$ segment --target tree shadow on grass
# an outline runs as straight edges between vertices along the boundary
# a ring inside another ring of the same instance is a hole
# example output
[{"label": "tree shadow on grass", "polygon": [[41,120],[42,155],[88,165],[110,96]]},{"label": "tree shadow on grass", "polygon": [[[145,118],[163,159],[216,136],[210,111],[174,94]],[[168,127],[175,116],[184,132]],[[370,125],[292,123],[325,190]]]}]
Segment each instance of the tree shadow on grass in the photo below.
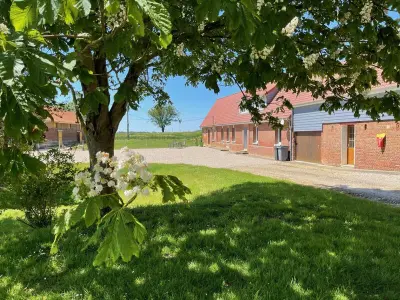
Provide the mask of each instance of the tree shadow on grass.
[{"label": "tree shadow on grass", "polygon": [[[260,183],[248,182],[198,197],[189,204],[176,204],[135,208],[134,213],[145,225],[149,233],[140,257],[127,264],[120,263],[111,268],[95,268],[90,265],[95,255],[94,248],[84,252],[79,251],[87,237],[83,234],[71,233],[62,244],[58,255],[52,257],[48,255],[51,236],[48,230],[30,231],[19,229],[14,232],[0,232],[2,240],[0,251],[0,297],[31,296],[46,296],[53,298],[136,299],[203,299],[212,298],[233,299],[258,299],[346,298],[375,298],[396,299],[400,292],[400,256],[399,252],[400,210],[329,191],[282,182],[272,183]],[[5,220],[0,220],[0,228],[5,225]]]}]

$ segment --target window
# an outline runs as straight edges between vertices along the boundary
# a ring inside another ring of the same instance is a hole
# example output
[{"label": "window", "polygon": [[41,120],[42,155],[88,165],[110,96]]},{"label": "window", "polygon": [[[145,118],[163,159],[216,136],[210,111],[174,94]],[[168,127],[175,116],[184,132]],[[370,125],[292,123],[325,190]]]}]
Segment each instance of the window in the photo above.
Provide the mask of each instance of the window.
[{"label": "window", "polygon": [[221,131],[221,141],[224,141],[224,129],[222,126]]},{"label": "window", "polygon": [[228,126],[226,133],[226,141],[229,142],[230,136],[229,137],[230,133],[229,131],[230,131]]},{"label": "window", "polygon": [[216,129],[214,127],[212,130],[212,141],[215,141],[215,133]]},{"label": "window", "polygon": [[258,127],[253,127],[253,144],[258,144]]},{"label": "window", "polygon": [[232,142],[235,142],[235,129],[233,126],[232,131],[232,135],[231,133],[232,137]]}]

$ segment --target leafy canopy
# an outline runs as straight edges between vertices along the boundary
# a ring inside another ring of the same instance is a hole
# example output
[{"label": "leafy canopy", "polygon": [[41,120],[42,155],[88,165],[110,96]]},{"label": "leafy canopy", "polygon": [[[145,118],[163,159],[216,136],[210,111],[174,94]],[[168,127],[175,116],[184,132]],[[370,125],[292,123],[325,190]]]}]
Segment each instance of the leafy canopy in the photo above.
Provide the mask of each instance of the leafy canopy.
[{"label": "leafy canopy", "polygon": [[[105,0],[16,0],[11,3],[7,0],[1,2],[0,57],[0,117],[3,121],[5,134],[14,140],[21,139],[31,143],[40,139],[45,127],[43,119],[49,116],[45,108],[52,103],[57,95],[71,95],[86,134],[96,137],[110,130],[115,133],[128,105],[136,110],[142,97],[152,96],[161,104],[169,103],[169,97],[162,88],[167,76],[184,76],[191,85],[203,84],[217,93],[221,84],[238,84],[248,95],[241,105],[254,114],[254,122],[262,118],[258,109],[260,100],[255,92],[271,82],[276,82],[280,88],[296,91],[310,90],[314,97],[324,99],[323,109],[331,111],[341,108],[351,109],[357,116],[362,109],[375,119],[385,112],[400,120],[399,97],[396,93],[387,93],[383,99],[365,97],[362,92],[378,83],[377,68],[381,69],[383,78],[388,81],[400,82],[399,24],[396,18],[400,5],[398,0],[373,1],[355,0],[285,0],[279,1],[257,0]],[[282,105],[290,108],[290,103],[283,98]]]},{"label": "leafy canopy", "polygon": [[166,126],[170,126],[172,122],[178,120],[179,116],[179,114],[175,107],[173,105],[169,104],[170,105],[157,105],[149,110],[148,114],[152,123],[160,128],[161,128],[162,132],[164,132]]}]

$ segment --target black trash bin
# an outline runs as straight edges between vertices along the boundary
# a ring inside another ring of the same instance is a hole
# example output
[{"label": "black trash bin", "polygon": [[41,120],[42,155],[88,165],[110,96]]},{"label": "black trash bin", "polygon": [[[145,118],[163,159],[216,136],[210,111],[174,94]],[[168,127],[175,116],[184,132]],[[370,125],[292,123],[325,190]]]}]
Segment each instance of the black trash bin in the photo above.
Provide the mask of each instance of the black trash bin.
[{"label": "black trash bin", "polygon": [[274,144],[274,156],[275,160],[282,161],[287,161],[288,159],[288,151],[289,147],[287,146],[280,145],[276,144],[275,146]]}]

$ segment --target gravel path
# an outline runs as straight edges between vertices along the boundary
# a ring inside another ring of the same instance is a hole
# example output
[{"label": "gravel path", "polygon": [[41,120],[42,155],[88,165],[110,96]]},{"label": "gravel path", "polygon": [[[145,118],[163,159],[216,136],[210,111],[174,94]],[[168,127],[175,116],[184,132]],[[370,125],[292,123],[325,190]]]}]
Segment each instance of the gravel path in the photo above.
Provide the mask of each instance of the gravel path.
[{"label": "gravel path", "polygon": [[[372,200],[400,206],[400,172],[367,171],[354,169],[347,167],[334,167],[297,162],[280,162],[269,159],[239,154],[230,153],[226,151],[220,151],[216,149],[195,147],[189,147],[182,149],[141,149],[137,151],[143,155],[149,163],[180,163],[198,165],[217,168],[224,168],[242,171],[265,176],[288,180],[301,184],[314,186],[324,188],[329,188],[338,190]],[[75,151],[75,157],[77,162],[88,162],[88,151]],[[118,156],[118,149],[115,154]]]}]

